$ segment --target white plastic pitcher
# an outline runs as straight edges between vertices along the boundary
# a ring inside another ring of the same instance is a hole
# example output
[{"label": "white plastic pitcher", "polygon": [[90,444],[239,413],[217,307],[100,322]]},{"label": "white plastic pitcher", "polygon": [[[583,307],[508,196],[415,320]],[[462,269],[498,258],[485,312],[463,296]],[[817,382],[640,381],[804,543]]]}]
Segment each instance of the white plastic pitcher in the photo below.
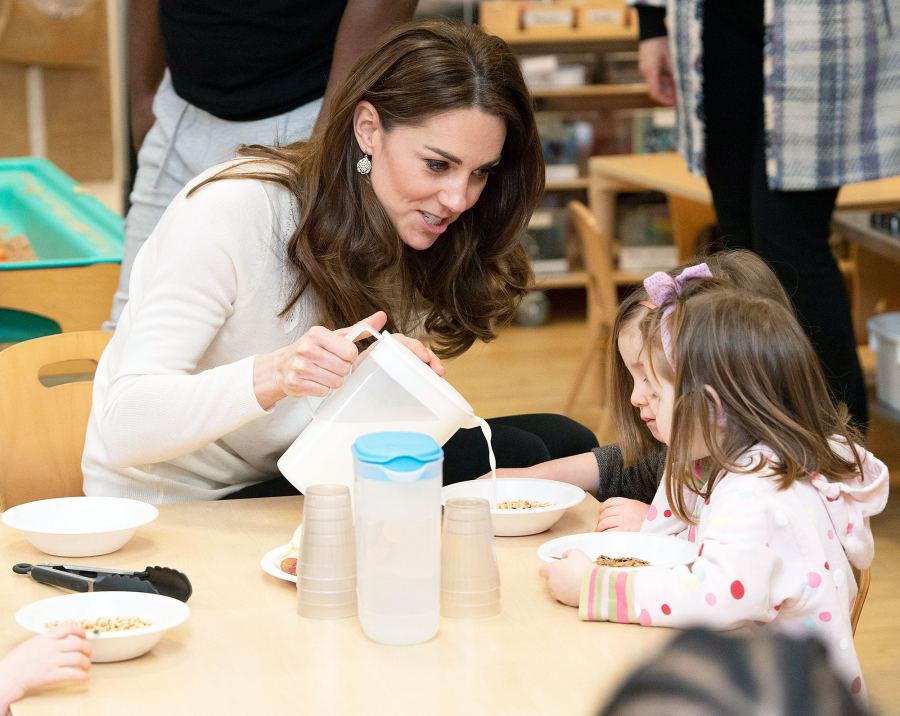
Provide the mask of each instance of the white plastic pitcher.
[{"label": "white plastic pitcher", "polygon": [[312,420],[278,461],[279,471],[302,493],[310,484],[335,483],[347,485],[352,491],[354,482],[352,445],[356,438],[366,433],[392,431],[426,433],[442,446],[458,429],[482,426],[468,402],[446,381],[434,373],[431,368],[386,331],[379,332],[365,324],[361,324],[347,335],[352,340],[366,331],[378,341],[354,368],[341,387],[315,405],[316,398],[308,399],[314,408]]}]

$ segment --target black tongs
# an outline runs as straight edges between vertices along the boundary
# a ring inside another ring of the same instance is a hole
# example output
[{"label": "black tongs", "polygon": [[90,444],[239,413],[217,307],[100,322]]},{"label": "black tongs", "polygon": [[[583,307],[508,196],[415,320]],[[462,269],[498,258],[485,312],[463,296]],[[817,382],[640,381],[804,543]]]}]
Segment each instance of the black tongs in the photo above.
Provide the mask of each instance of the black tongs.
[{"label": "black tongs", "polygon": [[186,603],[192,593],[192,587],[187,575],[168,567],[148,566],[142,571],[129,571],[95,567],[52,564],[36,564],[20,563],[13,566],[13,571],[18,574],[28,574],[37,582],[80,592],[107,591],[127,591],[157,594],[174,598]]}]

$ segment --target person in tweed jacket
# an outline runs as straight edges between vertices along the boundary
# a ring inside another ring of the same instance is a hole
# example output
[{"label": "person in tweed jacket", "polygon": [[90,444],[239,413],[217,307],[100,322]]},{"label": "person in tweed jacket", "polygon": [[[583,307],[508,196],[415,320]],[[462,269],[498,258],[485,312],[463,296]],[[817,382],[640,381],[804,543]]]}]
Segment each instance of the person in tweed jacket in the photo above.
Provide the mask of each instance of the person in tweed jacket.
[{"label": "person in tweed jacket", "polygon": [[726,247],[753,249],[770,263],[788,292],[824,366],[833,394],[847,403],[855,422],[864,428],[868,417],[864,382],[856,352],[848,299],[842,277],[829,248],[830,220],[840,185],[900,174],[900,0],[733,0],[726,2],[688,0],[628,0],[637,7],[640,24],[640,65],[654,99],[664,104],[677,104],[679,149],[692,172],[706,175]]}]

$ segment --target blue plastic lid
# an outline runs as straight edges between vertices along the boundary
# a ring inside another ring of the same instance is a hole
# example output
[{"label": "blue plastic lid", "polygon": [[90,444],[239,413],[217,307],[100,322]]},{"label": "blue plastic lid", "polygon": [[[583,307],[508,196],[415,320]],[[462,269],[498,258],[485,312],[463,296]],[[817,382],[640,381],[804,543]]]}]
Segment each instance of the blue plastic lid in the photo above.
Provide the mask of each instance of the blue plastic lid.
[{"label": "blue plastic lid", "polygon": [[356,439],[352,447],[353,455],[361,462],[380,465],[397,472],[408,472],[421,469],[423,465],[442,459],[444,452],[431,436],[421,433],[392,431],[365,434]]}]

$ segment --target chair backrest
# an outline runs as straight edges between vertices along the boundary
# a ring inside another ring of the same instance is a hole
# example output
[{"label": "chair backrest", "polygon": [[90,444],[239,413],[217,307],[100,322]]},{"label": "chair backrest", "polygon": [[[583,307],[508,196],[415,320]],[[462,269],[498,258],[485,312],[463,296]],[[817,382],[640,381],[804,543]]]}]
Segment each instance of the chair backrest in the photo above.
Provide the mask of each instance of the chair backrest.
[{"label": "chair backrest", "polygon": [[615,267],[610,239],[600,231],[595,218],[586,205],[578,201],[570,201],[568,208],[581,243],[583,257],[588,280],[589,319],[596,325],[606,324],[611,329],[618,307],[618,299],[615,278]]},{"label": "chair backrest", "polygon": [[868,592],[871,576],[869,567],[860,571],[854,567],[853,573],[857,583],[858,589],[857,595],[851,613],[851,626],[854,634],[856,630]]},{"label": "chair backrest", "polygon": [[[104,331],[62,333],[17,343],[0,352],[0,511],[33,500],[82,494],[81,460],[92,397],[93,373],[99,358],[112,334]],[[68,375],[65,362],[78,361],[78,376]],[[84,365],[90,369],[86,376]]]}]

